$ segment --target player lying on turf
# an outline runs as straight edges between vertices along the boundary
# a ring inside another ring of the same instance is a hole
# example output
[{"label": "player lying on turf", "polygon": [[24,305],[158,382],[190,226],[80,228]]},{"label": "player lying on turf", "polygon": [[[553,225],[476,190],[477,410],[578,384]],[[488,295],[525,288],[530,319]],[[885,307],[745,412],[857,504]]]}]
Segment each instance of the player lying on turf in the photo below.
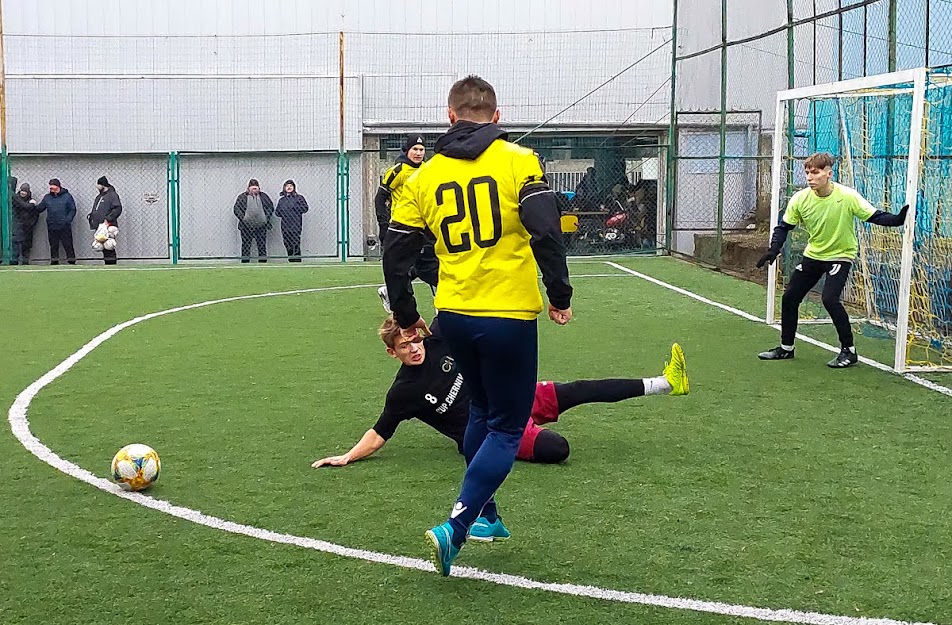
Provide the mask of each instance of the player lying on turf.
[{"label": "player lying on turf", "polygon": [[[387,395],[384,409],[376,424],[346,454],[319,459],[311,467],[343,466],[371,455],[383,447],[393,435],[401,422],[417,418],[453,440],[462,454],[463,438],[469,416],[470,397],[461,376],[440,335],[437,318],[430,325],[431,335],[424,338],[406,336],[392,317],[388,317],[379,329],[379,335],[386,346],[387,353],[402,364]],[[517,456],[518,460],[542,463],[560,463],[569,456],[569,444],[563,436],[539,425],[557,421],[561,414],[578,405],[596,402],[613,402],[652,394],[686,395],[689,391],[685,360],[681,349],[676,343],[662,376],[640,379],[614,379],[578,381],[566,383],[538,382],[530,419],[523,433]]]}]

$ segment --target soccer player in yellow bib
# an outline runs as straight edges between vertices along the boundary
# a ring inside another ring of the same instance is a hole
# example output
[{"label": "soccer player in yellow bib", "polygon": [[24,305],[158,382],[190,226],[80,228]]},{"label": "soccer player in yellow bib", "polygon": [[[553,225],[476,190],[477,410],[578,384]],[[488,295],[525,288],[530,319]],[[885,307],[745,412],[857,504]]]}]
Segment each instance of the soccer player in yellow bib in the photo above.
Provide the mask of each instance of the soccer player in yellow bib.
[{"label": "soccer player in yellow bib", "polygon": [[419,253],[425,229],[436,235],[435,251],[439,260],[439,284],[434,303],[446,345],[471,394],[469,416],[462,446],[467,466],[460,493],[447,521],[426,532],[436,568],[445,577],[477,518],[492,535],[510,535],[497,512],[494,495],[511,470],[533,404],[538,366],[537,316],[544,310],[537,277],[537,265],[548,297],[548,316],[562,326],[571,319],[571,290],[557,205],[536,153],[505,140],[506,133],[495,124],[499,118],[495,92],[489,83],[473,75],[454,83],[448,95],[448,115],[452,128],[435,142],[435,155],[407,180],[398,203],[394,205],[383,258],[384,273],[395,320],[404,331],[429,333],[419,314],[407,274]]},{"label": "soccer player in yellow bib", "polygon": [[423,137],[414,133],[408,137],[403,146],[401,152],[394,165],[387,169],[381,177],[380,183],[374,200],[375,212],[379,230],[379,243],[383,246],[390,220],[392,206],[396,204],[402,191],[403,186],[407,179],[417,170],[424,160],[425,156],[425,147]]},{"label": "soccer player in yellow bib", "polygon": [[[423,136],[417,134],[411,134],[404,143],[400,157],[382,176],[374,202],[379,232],[378,241],[383,251],[391,215],[391,208],[398,202],[406,181],[419,167],[425,159],[425,148]],[[428,237],[424,244],[419,257],[410,270],[411,279],[418,277],[429,285],[435,292],[438,282],[438,261],[434,252],[432,241]],[[390,312],[390,305],[387,289],[383,285],[378,292],[385,309]]]},{"label": "soccer player in yellow bib", "polygon": [[839,354],[827,364],[832,368],[844,368],[856,364],[858,360],[848,314],[841,302],[841,296],[858,249],[854,218],[879,226],[896,227],[904,224],[908,206],[904,206],[897,215],[877,210],[855,190],[832,181],[834,159],[829,153],[816,153],[806,159],[804,165],[808,186],[794,194],[772,236],[769,249],[757,262],[758,268],[771,264],[781,252],[789,231],[800,225],[808,233],[808,244],[787,285],[782,300],[781,345],[758,355],[761,360],[793,359],[799,304],[822,277],[826,276],[822,297],[822,301],[837,331],[841,346]]}]

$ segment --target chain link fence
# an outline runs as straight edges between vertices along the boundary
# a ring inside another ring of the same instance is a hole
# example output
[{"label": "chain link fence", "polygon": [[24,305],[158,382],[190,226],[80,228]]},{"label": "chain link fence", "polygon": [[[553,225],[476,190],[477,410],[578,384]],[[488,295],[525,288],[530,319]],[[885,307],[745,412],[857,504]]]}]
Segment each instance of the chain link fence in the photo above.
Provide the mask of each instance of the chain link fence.
[{"label": "chain link fence", "polygon": [[[301,258],[375,257],[379,252],[372,201],[380,175],[395,158],[405,132],[423,132],[429,147],[446,126],[445,97],[451,82],[472,71],[496,84],[504,124],[545,159],[547,175],[560,200],[566,237],[572,254],[637,253],[665,249],[725,268],[743,268],[767,239],[766,208],[775,98],[779,90],[928,65],[952,64],[952,2],[945,0],[671,0],[672,27],[559,32],[405,33],[328,32],[269,36],[5,35],[10,157],[0,159],[0,174],[30,183],[40,199],[50,178],[58,176],[76,197],[78,214],[72,225],[77,258],[97,260],[84,219],[95,194],[95,179],[105,174],[115,186],[125,206],[118,249],[120,258],[162,261],[236,259],[257,256],[257,236],[246,255],[233,204],[254,177],[276,206],[285,180],[293,179],[310,206],[301,223]],[[0,203],[0,232],[4,262],[12,260],[13,239],[21,240],[7,187]],[[285,244],[283,217],[272,216],[262,244],[269,259],[297,257]],[[50,252],[42,214],[32,236],[34,262],[46,262]]]},{"label": "chain link fence", "polygon": [[[334,257],[339,254],[340,217],[336,191],[338,157],[337,153],[291,154],[204,154],[188,153],[179,155],[179,186],[180,192],[178,237],[183,260],[240,258],[245,261],[252,257],[262,260]],[[247,207],[249,202],[248,188],[251,181],[258,182],[260,200],[264,208],[265,220],[251,220]],[[286,182],[293,182],[293,196],[286,187]]]},{"label": "chain link fence", "polygon": [[763,279],[751,266],[768,242],[770,163],[774,111],[777,91],[907,69],[952,64],[952,4],[946,0],[794,0],[766,3],[743,0],[675,0],[674,5],[674,50],[668,185],[664,192],[669,210],[667,247],[673,252],[693,257],[700,261]]},{"label": "chain link fence", "polygon": [[[360,194],[363,184],[362,153],[317,152],[313,153],[176,153],[156,155],[15,155],[5,160],[10,203],[23,184],[28,184],[35,204],[32,221],[11,210],[7,216],[10,261],[19,264],[46,264],[57,258],[101,262],[103,253],[92,248],[94,227],[88,219],[98,192],[96,181],[104,175],[119,195],[122,205],[116,249],[119,259],[140,261],[223,260],[295,261],[364,255],[362,205],[349,199]],[[38,211],[53,179],[57,179],[73,199],[76,209],[68,229],[74,252],[70,253],[66,245],[57,245],[57,256],[52,256],[47,211]],[[258,182],[261,219],[248,218],[248,192],[252,182]],[[293,196],[286,183],[294,183]]]},{"label": "chain link fence", "polygon": [[671,249],[677,253],[692,256],[704,262],[716,265],[721,263],[724,237],[734,232],[742,232],[755,227],[758,215],[769,214],[769,188],[765,188],[764,169],[769,162],[769,155],[761,154],[761,114],[757,112],[732,112],[725,114],[722,135],[720,113],[678,113],[676,118],[677,128],[674,162],[674,207],[672,223]]},{"label": "chain link fence", "polygon": [[[61,182],[63,192],[68,192],[73,198],[76,210],[68,229],[77,260],[102,260],[102,253],[92,248],[94,228],[99,224],[90,224],[88,217],[99,192],[96,185],[99,178],[104,175],[119,194],[123,208],[119,221],[120,233],[116,236],[119,257],[149,260],[170,259],[167,163],[167,157],[159,155],[118,155],[101,156],[79,155],[12,156],[9,162],[11,192],[17,192],[22,184],[27,184],[38,207],[50,191],[48,183],[54,178]],[[25,255],[31,262],[42,263],[51,261],[50,230],[48,224],[49,210],[38,214],[35,227],[28,233],[16,219],[10,220],[19,231],[14,233]],[[56,249],[64,259],[69,255],[67,249]]]},{"label": "chain link fence", "polygon": [[[654,253],[659,249],[659,232],[663,232],[663,207],[659,202],[659,177],[664,173],[659,133],[630,136],[549,136],[533,134],[523,138],[521,144],[532,149],[542,157],[550,186],[556,194],[562,218],[562,228],[569,254],[578,256],[611,254]],[[364,156],[373,158],[373,192],[381,175],[401,154],[405,135],[387,135],[377,138],[379,149]],[[368,257],[380,256],[375,236],[368,230],[367,239],[374,242],[368,246]],[[423,134],[428,157],[432,152],[438,134]],[[369,179],[364,193],[365,203],[373,199]],[[365,212],[365,220],[373,217]]]}]

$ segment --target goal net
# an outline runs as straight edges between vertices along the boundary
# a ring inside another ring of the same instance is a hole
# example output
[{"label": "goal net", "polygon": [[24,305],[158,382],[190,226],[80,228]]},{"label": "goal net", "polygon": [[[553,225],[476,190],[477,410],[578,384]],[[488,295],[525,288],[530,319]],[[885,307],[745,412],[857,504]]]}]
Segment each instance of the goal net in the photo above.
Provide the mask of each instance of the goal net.
[{"label": "goal net", "polygon": [[[791,196],[806,185],[802,162],[812,152],[829,152],[835,157],[834,180],[856,189],[877,208],[895,213],[904,205],[910,206],[905,227],[889,229],[855,221],[860,248],[843,298],[856,334],[872,338],[860,347],[864,354],[893,367],[897,372],[952,370],[952,73],[947,69],[918,69],[779,92],[777,102],[774,141],[771,225],[776,225]],[[780,299],[785,283],[807,244],[805,233],[799,229],[792,232],[781,260],[768,277],[767,323],[779,322]],[[800,306],[801,332],[816,333],[810,324],[829,322],[821,301],[822,281]]]}]

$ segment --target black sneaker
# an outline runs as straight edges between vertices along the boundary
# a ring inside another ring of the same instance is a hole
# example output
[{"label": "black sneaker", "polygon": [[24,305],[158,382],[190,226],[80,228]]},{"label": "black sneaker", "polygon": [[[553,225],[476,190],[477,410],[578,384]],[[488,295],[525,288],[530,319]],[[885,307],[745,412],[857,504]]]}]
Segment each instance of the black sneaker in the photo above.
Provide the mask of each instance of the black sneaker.
[{"label": "black sneaker", "polygon": [[849,367],[858,363],[858,356],[855,352],[845,348],[843,348],[834,359],[830,360],[827,364],[829,368],[844,368]]},{"label": "black sneaker", "polygon": [[762,360],[773,360],[794,359],[794,350],[786,350],[781,345],[770,350],[758,354],[758,358]]}]

